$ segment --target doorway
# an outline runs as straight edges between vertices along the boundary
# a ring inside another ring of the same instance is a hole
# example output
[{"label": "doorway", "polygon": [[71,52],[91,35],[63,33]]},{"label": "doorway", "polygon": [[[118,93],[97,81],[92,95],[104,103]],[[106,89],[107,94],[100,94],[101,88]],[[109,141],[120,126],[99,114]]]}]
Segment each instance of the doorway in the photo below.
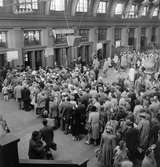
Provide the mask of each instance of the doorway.
[{"label": "doorway", "polygon": [[43,64],[43,51],[41,50],[36,50],[34,51],[26,51],[24,54],[24,64],[25,68],[28,66],[33,69],[38,70],[40,66],[41,68]]},{"label": "doorway", "polygon": [[0,54],[0,69],[2,69],[6,64],[6,55],[4,54]]}]

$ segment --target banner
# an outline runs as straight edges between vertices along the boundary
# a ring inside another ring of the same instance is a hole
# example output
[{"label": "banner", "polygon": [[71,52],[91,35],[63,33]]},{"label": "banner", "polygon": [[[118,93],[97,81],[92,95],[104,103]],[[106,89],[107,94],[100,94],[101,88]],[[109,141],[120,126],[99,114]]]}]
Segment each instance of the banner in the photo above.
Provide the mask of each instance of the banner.
[{"label": "banner", "polygon": [[56,37],[57,34],[74,34],[74,29],[53,29],[52,32],[53,30],[53,35]]},{"label": "banner", "polygon": [[97,43],[97,52],[100,48],[101,50],[103,46],[102,43]]},{"label": "banner", "polygon": [[116,42],[116,48],[121,46],[121,41],[119,40],[117,41]]},{"label": "banner", "polygon": [[80,42],[81,36],[69,35],[68,37],[67,35],[67,40],[68,46],[75,46],[73,47],[78,46],[79,46]]},{"label": "banner", "polygon": [[54,55],[53,48],[46,48],[45,51],[45,56],[47,57],[53,55]]},{"label": "banner", "polygon": [[7,51],[7,61],[10,62],[13,60],[19,59],[18,58],[18,51]]}]

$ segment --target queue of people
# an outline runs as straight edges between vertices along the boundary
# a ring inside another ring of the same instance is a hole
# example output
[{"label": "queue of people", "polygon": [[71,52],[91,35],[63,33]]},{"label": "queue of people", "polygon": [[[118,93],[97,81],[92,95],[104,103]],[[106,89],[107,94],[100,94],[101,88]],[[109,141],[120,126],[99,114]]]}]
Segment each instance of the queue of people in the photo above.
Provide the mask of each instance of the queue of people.
[{"label": "queue of people", "polygon": [[[61,69],[57,68],[53,69],[49,68],[43,69],[41,67],[38,71],[34,71],[29,68],[25,71],[21,72],[14,70],[8,72],[3,85],[12,87],[14,95],[20,107],[26,111],[34,110],[36,116],[37,115],[54,120],[54,128],[59,128],[63,131],[65,135],[71,133],[74,141],[81,139],[82,135],[86,134],[86,144],[92,144],[96,146],[100,145],[96,151],[97,159],[104,167],[118,167],[127,164],[131,166],[135,165],[141,167],[151,166],[158,167],[160,166],[159,159],[160,150],[159,146],[160,138],[160,91],[159,72],[156,76],[145,73],[144,67],[135,68],[133,80],[130,80],[130,77],[120,78],[116,82],[109,84],[103,77],[99,77],[99,64],[98,59],[94,59],[93,68],[78,65],[73,69]],[[32,138],[29,144],[34,145],[35,139],[39,144],[40,152],[44,153],[44,147],[42,139],[47,143],[43,131],[32,133]],[[34,156],[28,155],[32,158]],[[146,163],[151,164],[147,166]]]}]

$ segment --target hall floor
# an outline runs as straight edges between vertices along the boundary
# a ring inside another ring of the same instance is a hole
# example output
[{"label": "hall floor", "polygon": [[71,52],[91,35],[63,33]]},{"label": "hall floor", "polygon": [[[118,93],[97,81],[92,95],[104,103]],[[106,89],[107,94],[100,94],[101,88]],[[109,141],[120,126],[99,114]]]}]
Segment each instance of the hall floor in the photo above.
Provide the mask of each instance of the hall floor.
[{"label": "hall floor", "polygon": [[[28,157],[27,152],[28,154],[28,145],[31,134],[34,130],[38,130],[42,127],[41,120],[41,119],[36,117],[33,112],[34,111],[28,112],[26,112],[22,110],[18,110],[18,108],[17,104],[14,99],[11,99],[7,102],[3,101],[2,97],[0,97],[0,113],[2,113],[4,117],[7,121],[10,129],[12,133],[20,138],[20,141],[18,147],[19,155],[20,159],[27,159]],[[86,139],[85,140],[85,136],[81,141],[73,141],[71,135],[64,135],[62,131],[60,130],[56,130],[55,133],[55,141],[57,144],[57,150],[54,154],[54,158],[57,160],[73,160],[73,162],[79,162],[86,159],[89,159],[88,167],[96,167],[100,166],[95,156],[95,150],[97,147],[90,145],[88,145],[84,144]],[[107,81],[112,82],[116,80],[116,78],[118,78],[120,74],[112,69],[108,72],[108,74],[106,80]],[[123,72],[121,75],[125,75]]]}]

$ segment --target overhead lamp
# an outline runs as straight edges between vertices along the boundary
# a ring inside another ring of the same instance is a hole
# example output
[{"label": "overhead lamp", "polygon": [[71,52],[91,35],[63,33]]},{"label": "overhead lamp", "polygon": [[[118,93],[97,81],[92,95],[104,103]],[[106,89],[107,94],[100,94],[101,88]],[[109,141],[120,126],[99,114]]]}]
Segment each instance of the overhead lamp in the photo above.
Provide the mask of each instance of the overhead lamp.
[{"label": "overhead lamp", "polygon": [[159,0],[154,0],[151,2],[155,5],[158,5],[159,4]]},{"label": "overhead lamp", "polygon": [[150,1],[149,0],[145,0],[141,3],[144,5],[149,5],[150,3]]}]

